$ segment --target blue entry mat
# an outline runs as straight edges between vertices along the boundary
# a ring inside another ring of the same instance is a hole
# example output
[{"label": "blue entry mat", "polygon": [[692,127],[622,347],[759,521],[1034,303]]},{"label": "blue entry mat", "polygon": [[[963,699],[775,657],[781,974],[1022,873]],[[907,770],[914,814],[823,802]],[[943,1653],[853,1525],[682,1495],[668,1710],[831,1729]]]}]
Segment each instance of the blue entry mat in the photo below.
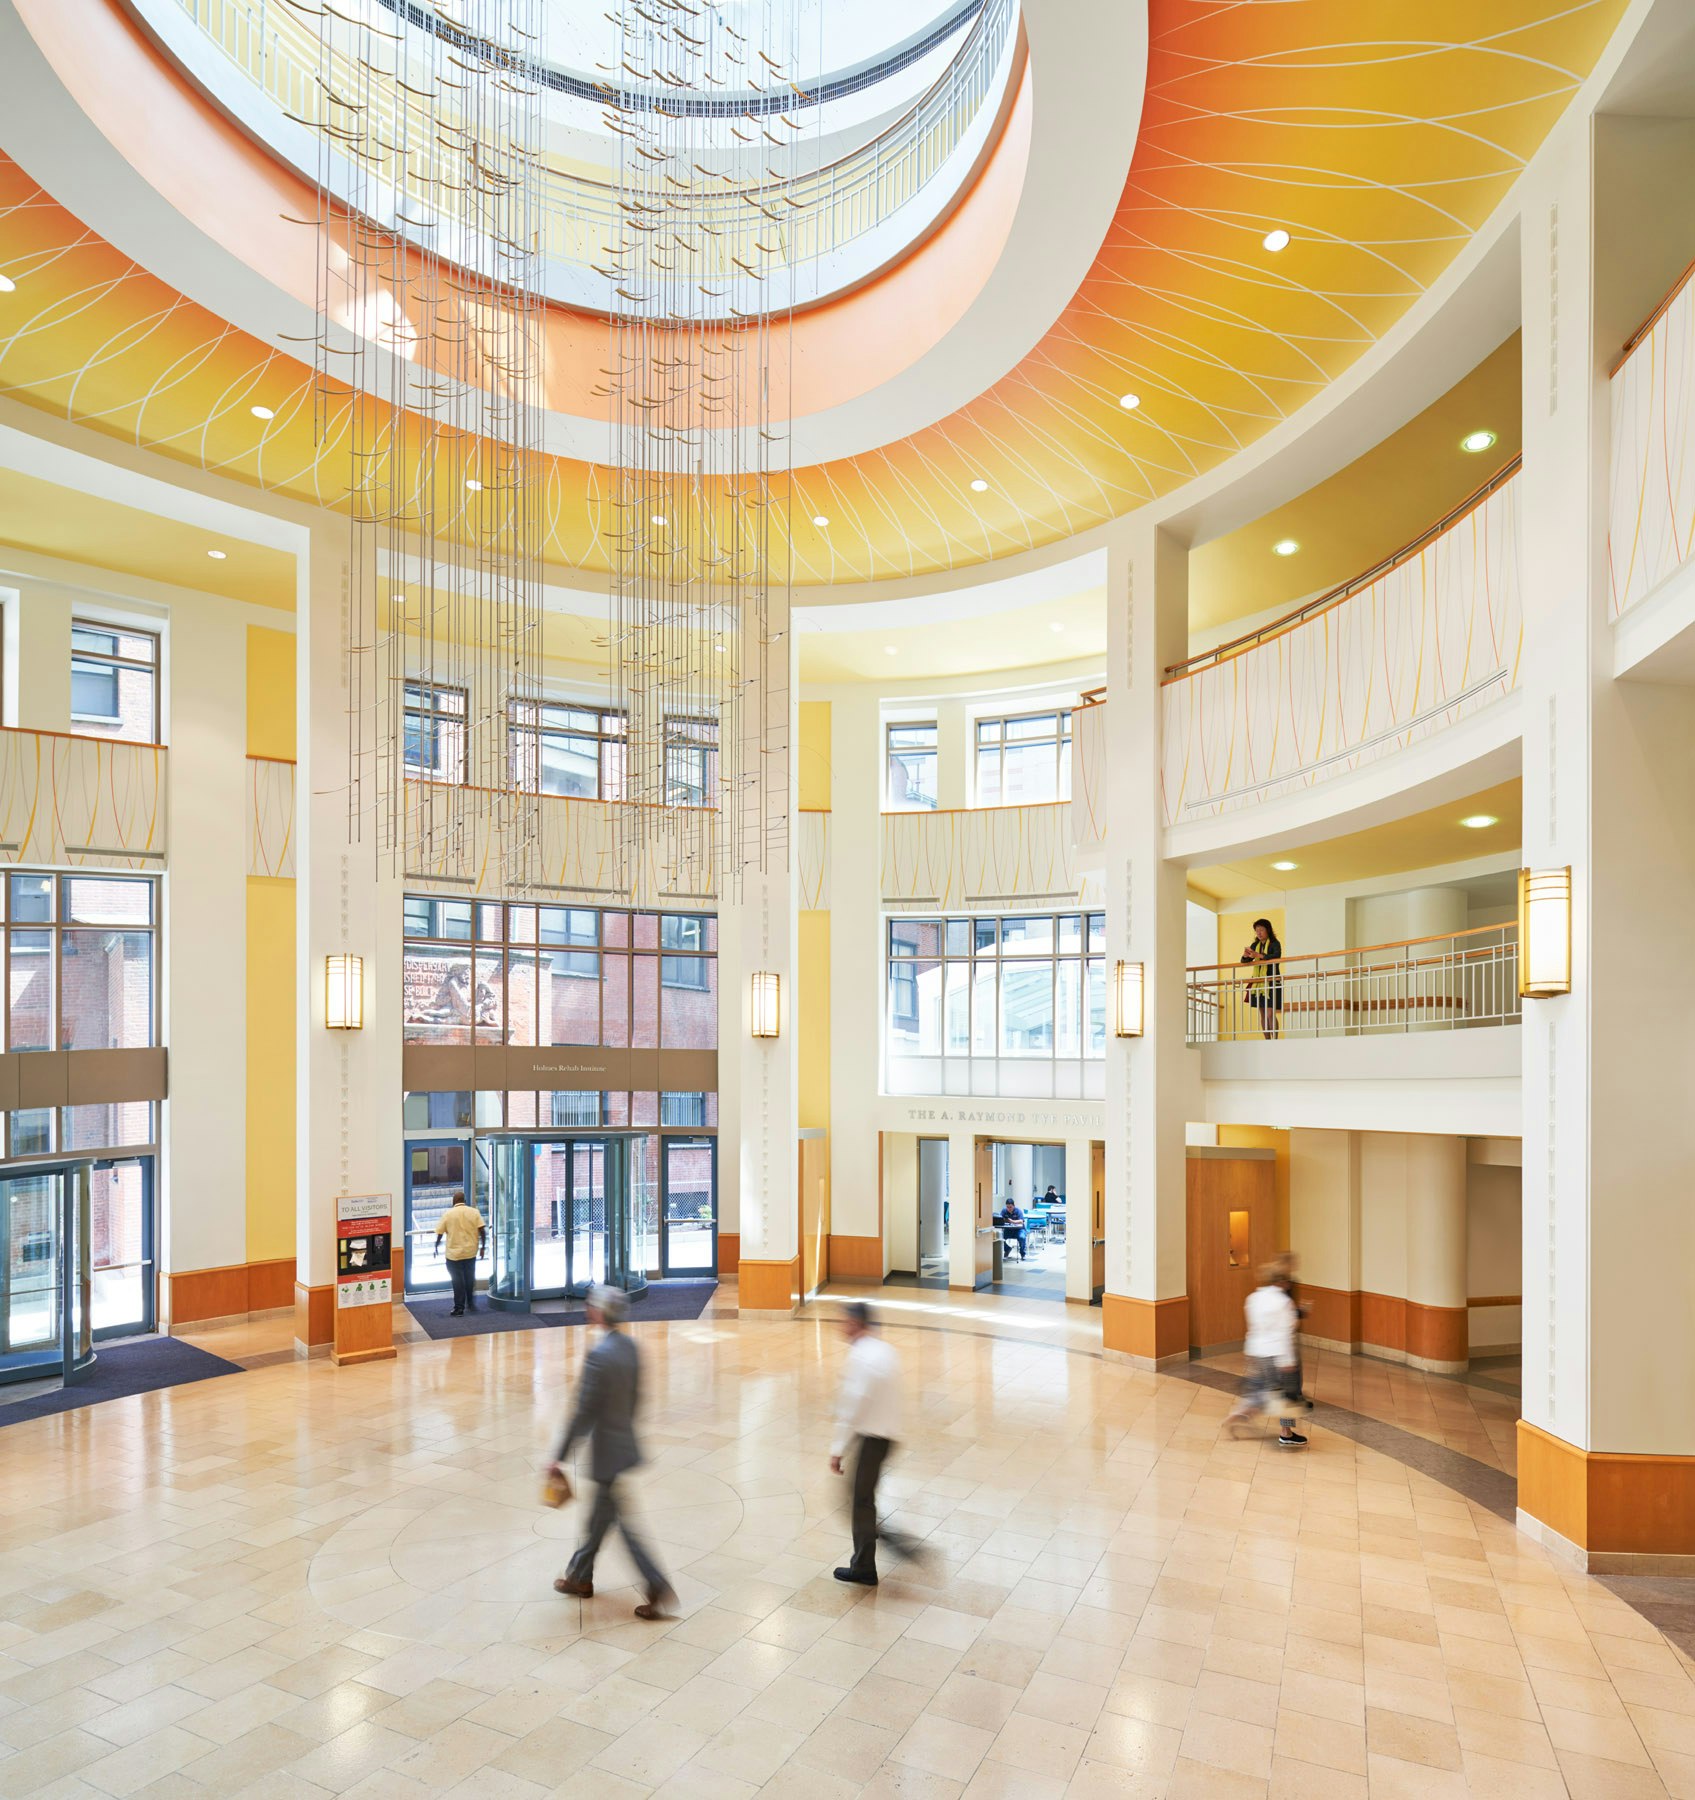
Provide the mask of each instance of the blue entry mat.
[{"label": "blue entry mat", "polygon": [[[485,1297],[478,1297],[477,1311],[454,1318],[450,1299],[443,1297],[419,1297],[404,1303],[415,1321],[433,1339],[449,1339],[488,1334],[583,1325],[586,1315],[581,1301],[540,1302],[534,1312],[508,1312],[491,1309]],[[667,1280],[650,1283],[643,1293],[631,1299],[628,1323],[695,1320],[704,1312],[718,1286],[715,1278],[692,1280]]]},{"label": "blue entry mat", "polygon": [[66,1386],[7,1403],[4,1389],[0,1389],[0,1427],[94,1405],[114,1399],[243,1372],[240,1365],[177,1339],[161,1336],[97,1349],[95,1365],[83,1379]]}]

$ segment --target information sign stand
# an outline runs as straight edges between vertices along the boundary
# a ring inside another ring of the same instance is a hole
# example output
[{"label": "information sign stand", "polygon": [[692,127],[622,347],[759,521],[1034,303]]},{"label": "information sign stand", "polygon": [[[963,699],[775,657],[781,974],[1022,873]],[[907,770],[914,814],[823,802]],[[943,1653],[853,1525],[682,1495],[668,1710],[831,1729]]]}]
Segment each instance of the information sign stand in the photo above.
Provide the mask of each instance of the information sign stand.
[{"label": "information sign stand", "polygon": [[337,1201],[337,1265],[333,1357],[338,1366],[395,1357],[392,1333],[392,1195],[340,1196]]}]

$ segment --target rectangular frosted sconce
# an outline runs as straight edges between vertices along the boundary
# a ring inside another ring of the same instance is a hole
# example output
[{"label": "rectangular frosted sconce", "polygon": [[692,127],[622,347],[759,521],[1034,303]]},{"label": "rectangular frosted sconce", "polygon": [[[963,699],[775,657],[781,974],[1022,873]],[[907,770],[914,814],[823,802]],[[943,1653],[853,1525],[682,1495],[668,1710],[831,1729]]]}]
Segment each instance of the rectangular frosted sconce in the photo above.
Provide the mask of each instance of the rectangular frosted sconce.
[{"label": "rectangular frosted sconce", "polygon": [[328,1028],[334,1030],[357,1030],[363,1028],[363,958],[357,955],[337,954],[327,956],[325,963],[325,1021]]},{"label": "rectangular frosted sconce", "polygon": [[1519,871],[1519,995],[1526,998],[1546,998],[1571,992],[1571,870],[1569,865],[1559,869]]},{"label": "rectangular frosted sconce", "polygon": [[1122,1038],[1140,1038],[1144,1033],[1144,985],[1145,965],[1141,962],[1119,962],[1115,963],[1113,983],[1113,1027],[1115,1035]]},{"label": "rectangular frosted sconce", "polygon": [[780,976],[774,971],[756,971],[751,977],[751,1034],[754,1038],[773,1039],[780,1035]]}]

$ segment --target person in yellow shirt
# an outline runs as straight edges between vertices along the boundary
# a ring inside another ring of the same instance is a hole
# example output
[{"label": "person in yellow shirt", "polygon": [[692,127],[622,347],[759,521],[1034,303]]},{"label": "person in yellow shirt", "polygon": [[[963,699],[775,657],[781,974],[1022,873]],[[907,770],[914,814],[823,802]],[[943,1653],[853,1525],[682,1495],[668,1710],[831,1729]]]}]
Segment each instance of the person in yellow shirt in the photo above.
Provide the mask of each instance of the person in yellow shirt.
[{"label": "person in yellow shirt", "polygon": [[474,1276],[475,1264],[486,1243],[486,1224],[480,1212],[466,1203],[462,1192],[455,1192],[452,1205],[439,1217],[436,1244],[439,1252],[445,1236],[447,1268],[452,1285],[453,1299],[452,1316],[459,1316],[468,1311],[474,1312]]}]

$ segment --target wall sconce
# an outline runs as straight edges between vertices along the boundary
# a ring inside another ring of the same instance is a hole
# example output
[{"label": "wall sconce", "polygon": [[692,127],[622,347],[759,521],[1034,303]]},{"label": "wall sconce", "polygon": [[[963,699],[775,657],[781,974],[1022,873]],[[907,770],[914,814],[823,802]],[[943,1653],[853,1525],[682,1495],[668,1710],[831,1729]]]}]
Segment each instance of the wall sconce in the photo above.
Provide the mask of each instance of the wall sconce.
[{"label": "wall sconce", "polygon": [[757,1039],[774,1039],[780,1035],[780,976],[774,971],[757,971],[751,975],[751,1035]]},{"label": "wall sconce", "polygon": [[1571,992],[1571,870],[1569,865],[1559,869],[1519,871],[1519,995],[1526,998],[1546,998]]},{"label": "wall sconce", "polygon": [[335,954],[325,958],[325,1021],[327,1028],[334,1030],[358,1030],[363,1028],[363,958],[357,955]]},{"label": "wall sconce", "polygon": [[1141,962],[1120,961],[1115,964],[1113,982],[1113,1026],[1115,1035],[1122,1038],[1138,1038],[1144,1036],[1145,982],[1145,965]]}]

